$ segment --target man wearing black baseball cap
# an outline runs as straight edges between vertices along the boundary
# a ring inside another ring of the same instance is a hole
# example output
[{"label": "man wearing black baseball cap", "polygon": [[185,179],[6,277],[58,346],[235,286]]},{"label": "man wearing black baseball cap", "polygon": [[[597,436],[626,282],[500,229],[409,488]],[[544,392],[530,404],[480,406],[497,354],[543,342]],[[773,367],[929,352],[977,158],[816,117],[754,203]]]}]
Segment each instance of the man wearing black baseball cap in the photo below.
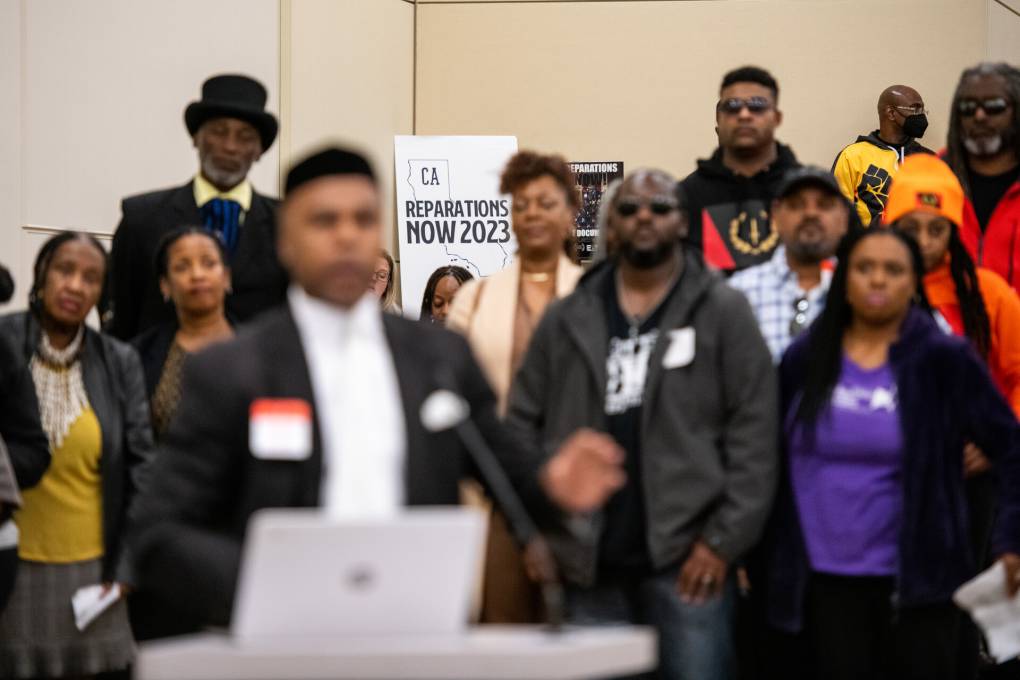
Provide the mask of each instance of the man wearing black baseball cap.
[{"label": "man wearing black baseball cap", "polygon": [[256,192],[247,178],[250,169],[273,144],[278,130],[277,118],[265,110],[267,92],[261,83],[245,75],[215,75],[204,82],[200,100],[190,103],[184,113],[184,123],[198,154],[199,172],[183,186],[132,196],[122,201],[122,218],[114,237],[111,268],[112,316],[107,319],[107,330],[125,341],[154,326],[174,323],[175,316],[171,305],[160,292],[155,260],[159,242],[166,233],[180,226],[202,225],[222,241],[232,276],[232,288],[226,300],[226,312],[233,322],[242,322],[284,301],[287,279],[275,252],[275,214],[279,201]]},{"label": "man wearing black baseball cap", "polygon": [[783,177],[771,207],[771,218],[781,243],[768,261],[734,274],[729,280],[730,285],[743,292],[749,301],[774,359],[777,364],[792,340],[818,316],[824,304],[832,273],[831,260],[841,239],[849,227],[851,216],[850,206],[831,172],[813,166],[790,169]]}]

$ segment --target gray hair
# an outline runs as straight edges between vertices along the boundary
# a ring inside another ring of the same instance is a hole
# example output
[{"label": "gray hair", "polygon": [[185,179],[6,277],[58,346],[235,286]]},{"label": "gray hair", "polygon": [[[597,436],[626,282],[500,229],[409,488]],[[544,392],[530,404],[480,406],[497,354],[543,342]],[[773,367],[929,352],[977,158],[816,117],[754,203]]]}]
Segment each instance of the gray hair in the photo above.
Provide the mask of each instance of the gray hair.
[{"label": "gray hair", "polygon": [[611,182],[601,196],[597,217],[597,234],[594,246],[594,252],[590,264],[594,266],[607,258],[606,243],[610,213],[613,204],[620,189],[624,182],[624,178],[618,178]]}]

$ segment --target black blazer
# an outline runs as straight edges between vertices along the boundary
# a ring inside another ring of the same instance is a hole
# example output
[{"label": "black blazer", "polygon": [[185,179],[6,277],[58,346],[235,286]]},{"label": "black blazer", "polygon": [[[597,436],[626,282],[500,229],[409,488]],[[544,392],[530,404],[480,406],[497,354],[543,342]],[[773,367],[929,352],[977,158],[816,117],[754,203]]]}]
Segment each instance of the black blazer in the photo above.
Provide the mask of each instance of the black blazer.
[{"label": "black blazer", "polygon": [[157,325],[147,330],[132,340],[131,344],[139,354],[145,379],[146,394],[151,401],[163,372],[164,366],[178,328],[176,322],[165,322]]},{"label": "black blazer", "polygon": [[[83,379],[90,403],[100,424],[102,440],[100,471],[102,483],[104,555],[103,560],[103,580],[132,583],[131,562],[124,553],[122,541],[129,507],[144,482],[146,465],[152,458],[153,443],[142,371],[136,352],[126,344],[86,327],[82,358]],[[28,311],[0,317],[0,341],[9,342],[19,350],[21,363],[27,366],[38,343],[41,330],[34,317]]]},{"label": "black blazer", "polygon": [[[183,186],[129,197],[122,201],[122,218],[113,238],[110,278],[113,314],[106,330],[126,342],[156,324],[175,321],[173,307],[164,301],[159,290],[155,259],[157,247],[163,235],[177,227],[201,224],[200,213],[194,199],[193,181]],[[253,192],[251,207],[245,217],[236,251],[231,262],[233,292],[226,299],[226,314],[240,323],[284,302],[288,278],[276,256],[276,213],[278,201]]]},{"label": "black blazer", "polygon": [[[245,532],[251,514],[264,507],[318,507],[323,460],[318,416],[313,416],[313,451],[303,462],[256,459],[249,451],[249,406],[258,398],[300,398],[316,409],[309,372],[296,325],[287,306],[242,328],[237,338],[189,356],[185,363],[179,412],[162,440],[149,487],[135,507],[131,543],[142,588],[152,591],[175,617],[195,623],[224,625],[229,621]],[[471,418],[503,462],[505,470],[536,517],[556,516],[539,485],[537,473],[544,459],[540,452],[525,450],[503,427],[496,416],[495,399],[464,339],[448,331],[384,314],[383,322],[396,370],[407,425],[406,498],[408,505],[451,505],[459,503],[459,481],[475,471],[466,451],[454,432],[428,433],[419,420],[420,405],[434,391],[443,387],[460,393],[471,405]]]},{"label": "black blazer", "polygon": [[42,428],[35,388],[27,362],[23,359],[20,346],[10,337],[0,333],[0,435],[6,444],[16,482],[22,491],[37,484],[49,466],[50,454],[48,439]]}]

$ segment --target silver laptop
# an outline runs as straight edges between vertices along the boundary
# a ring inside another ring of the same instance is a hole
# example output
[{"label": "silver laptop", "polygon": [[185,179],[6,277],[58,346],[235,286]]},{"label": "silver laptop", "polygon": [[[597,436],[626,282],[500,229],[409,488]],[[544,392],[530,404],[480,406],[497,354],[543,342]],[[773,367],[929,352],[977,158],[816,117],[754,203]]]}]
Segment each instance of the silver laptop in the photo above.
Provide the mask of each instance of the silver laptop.
[{"label": "silver laptop", "polygon": [[463,507],[411,509],[386,519],[347,520],[330,518],[319,510],[265,510],[252,517],[244,551],[232,623],[232,633],[239,642],[261,641],[269,638],[458,633],[467,626],[472,589],[482,560],[485,517],[479,510]]}]

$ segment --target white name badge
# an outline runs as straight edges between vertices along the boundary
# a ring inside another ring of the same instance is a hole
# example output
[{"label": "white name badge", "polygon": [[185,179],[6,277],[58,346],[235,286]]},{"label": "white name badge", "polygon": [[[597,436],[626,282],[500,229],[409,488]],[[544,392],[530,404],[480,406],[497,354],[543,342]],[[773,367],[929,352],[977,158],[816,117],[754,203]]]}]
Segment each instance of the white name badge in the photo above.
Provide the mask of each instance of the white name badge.
[{"label": "white name badge", "polygon": [[670,343],[663,357],[663,368],[668,369],[678,368],[689,365],[693,361],[695,354],[695,331],[693,327],[686,327],[669,331]]},{"label": "white name badge", "polygon": [[250,409],[249,432],[249,444],[252,455],[257,458],[267,460],[299,461],[309,459],[312,451],[312,430],[311,407],[308,402],[300,399],[258,399],[253,402]]}]

